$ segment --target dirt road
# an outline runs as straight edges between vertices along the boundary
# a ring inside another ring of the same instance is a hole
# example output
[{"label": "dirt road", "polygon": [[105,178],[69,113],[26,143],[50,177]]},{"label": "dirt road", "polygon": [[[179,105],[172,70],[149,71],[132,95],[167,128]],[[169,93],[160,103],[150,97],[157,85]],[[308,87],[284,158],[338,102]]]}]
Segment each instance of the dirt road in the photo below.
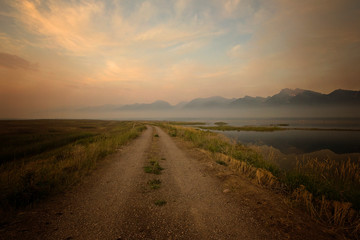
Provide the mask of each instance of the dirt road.
[{"label": "dirt road", "polygon": [[[13,222],[0,229],[0,239],[7,239],[198,239],[328,239],[332,236],[322,232],[320,227],[304,216],[298,216],[288,207],[282,206],[281,199],[267,190],[253,185],[245,179],[230,172],[223,166],[217,166],[196,150],[188,150],[184,144],[175,141],[158,127],[150,127],[136,140],[109,158],[83,183],[62,196],[58,196],[30,210],[20,213]],[[150,161],[157,161],[164,170],[158,175],[143,172]],[[150,180],[157,180],[159,189],[153,189]],[[283,214],[287,215],[286,220],[279,220]]]}]

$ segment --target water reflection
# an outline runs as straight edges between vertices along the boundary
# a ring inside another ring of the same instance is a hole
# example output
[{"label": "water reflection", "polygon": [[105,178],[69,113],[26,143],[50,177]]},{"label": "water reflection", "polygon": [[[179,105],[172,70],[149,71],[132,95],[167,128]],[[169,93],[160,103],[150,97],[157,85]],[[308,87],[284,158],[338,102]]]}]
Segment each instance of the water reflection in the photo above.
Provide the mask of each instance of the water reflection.
[{"label": "water reflection", "polygon": [[[290,169],[295,167],[297,161],[312,159],[324,160],[329,159],[337,161],[345,161],[349,159],[360,164],[360,131],[337,131],[323,130],[319,131],[305,130],[284,130],[286,131],[265,132],[243,131],[216,131],[226,136],[252,148],[263,155],[265,159],[285,169]],[[309,128],[332,129],[360,129],[360,119],[354,118],[343,119],[329,118],[317,118],[309,119],[291,118],[273,119],[265,118],[263,119],[230,119],[202,120],[208,124],[213,126],[215,122],[225,122],[232,126],[262,126],[277,125],[281,124],[291,128]]]},{"label": "water reflection", "polygon": [[356,153],[360,152],[360,131],[319,131],[297,130],[288,130],[284,131],[266,132],[242,131],[239,132],[235,131],[226,131],[224,132],[218,131],[228,137],[244,144],[263,145],[271,146],[286,154],[294,154],[309,153],[325,149],[329,149],[333,152],[340,154],[347,153]]},{"label": "water reflection", "polygon": [[[298,118],[282,118],[278,119],[272,118],[261,118],[257,119],[220,119],[216,121],[222,121],[227,123],[233,126],[265,126],[283,124],[288,125],[288,127],[313,128],[323,128],[330,129],[328,128],[345,129],[360,129],[360,119],[356,118],[345,118],[341,119],[335,118],[308,118],[304,119]],[[211,121],[210,125],[213,125],[215,121]]]}]

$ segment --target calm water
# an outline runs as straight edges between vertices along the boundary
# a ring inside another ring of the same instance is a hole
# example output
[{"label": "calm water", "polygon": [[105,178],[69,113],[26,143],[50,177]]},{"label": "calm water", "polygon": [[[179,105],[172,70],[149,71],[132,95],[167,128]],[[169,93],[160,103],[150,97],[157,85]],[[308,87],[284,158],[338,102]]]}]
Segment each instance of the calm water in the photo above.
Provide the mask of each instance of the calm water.
[{"label": "calm water", "polygon": [[312,128],[335,129],[333,128],[340,129],[360,129],[360,119],[354,118],[337,119],[333,118],[309,118],[305,119],[295,118],[284,118],[278,119],[268,118],[262,119],[225,119],[213,121],[208,121],[206,122],[213,126],[216,121],[223,121],[233,126],[265,126],[281,124],[288,124],[288,127]]},{"label": "calm water", "polygon": [[221,133],[244,144],[263,145],[271,146],[286,154],[294,154],[309,153],[325,149],[328,149],[338,154],[349,153],[356,153],[360,152],[360,131],[317,131],[295,130],[289,130],[285,131],[265,132],[241,131],[240,132],[234,131],[226,131]]},{"label": "calm water", "polygon": [[[261,145],[271,146],[286,154],[294,154],[309,153],[325,149],[328,149],[338,154],[351,153],[360,153],[360,131],[330,131],[324,130],[320,131],[298,130],[287,130],[285,131],[264,132],[246,131],[231,131],[219,132],[244,144]],[[285,118],[281,119],[227,119],[207,121],[208,125],[212,125],[217,121],[223,121],[233,126],[244,126],[248,125],[255,126],[267,126],[277,124],[288,124],[288,127],[314,128],[331,129],[360,129],[360,119],[306,119]]]}]

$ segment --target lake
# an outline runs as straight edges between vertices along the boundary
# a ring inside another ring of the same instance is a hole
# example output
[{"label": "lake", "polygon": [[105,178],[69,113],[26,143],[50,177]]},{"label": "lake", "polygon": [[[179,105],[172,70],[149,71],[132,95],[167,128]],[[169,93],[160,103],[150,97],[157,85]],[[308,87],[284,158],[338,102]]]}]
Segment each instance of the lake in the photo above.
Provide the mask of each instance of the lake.
[{"label": "lake", "polygon": [[[232,126],[265,126],[283,124],[287,125],[283,128],[317,128],[322,130],[289,130],[269,132],[243,131],[215,131],[252,148],[259,152],[267,159],[273,158],[274,162],[285,168],[291,168],[295,166],[297,160],[301,159],[310,158],[326,159],[329,158],[341,161],[349,159],[359,162],[360,152],[360,131],[348,131],[351,129],[360,129],[360,119],[306,119],[289,118],[285,119],[228,119],[206,120],[207,125],[214,125],[215,122],[222,121],[227,123]],[[336,131],[332,130],[324,130],[325,129],[337,129]]]},{"label": "lake", "polygon": [[340,119],[336,118],[303,118],[305,119],[299,118],[260,118],[256,119],[248,118],[242,119],[228,119],[206,120],[202,120],[213,126],[215,122],[219,121],[223,121],[227,123],[232,126],[267,126],[272,125],[287,124],[287,127],[312,128],[335,129],[333,128],[340,129],[360,129],[360,118],[344,118]]},{"label": "lake", "polygon": [[221,133],[228,137],[246,145],[250,144],[255,145],[268,145],[280,150],[282,153],[289,154],[293,154],[309,153],[325,149],[327,149],[339,154],[360,152],[360,131],[320,131],[298,130],[287,130],[283,131],[266,132],[244,131],[215,131]]},{"label": "lake", "polygon": [[[332,119],[318,118],[310,119],[288,118],[272,119],[226,119],[206,120],[207,125],[214,125],[215,122],[222,121],[227,123],[232,126],[266,126],[284,124],[284,128],[317,128],[322,130],[291,130],[268,132],[244,131],[215,131],[223,134],[230,138],[247,145],[264,145],[271,146],[286,154],[293,154],[308,153],[324,149],[328,149],[338,154],[349,153],[356,153],[360,152],[360,131],[348,131],[351,129],[360,130],[360,119]],[[337,129],[337,131],[332,130],[323,130],[325,129]]]}]

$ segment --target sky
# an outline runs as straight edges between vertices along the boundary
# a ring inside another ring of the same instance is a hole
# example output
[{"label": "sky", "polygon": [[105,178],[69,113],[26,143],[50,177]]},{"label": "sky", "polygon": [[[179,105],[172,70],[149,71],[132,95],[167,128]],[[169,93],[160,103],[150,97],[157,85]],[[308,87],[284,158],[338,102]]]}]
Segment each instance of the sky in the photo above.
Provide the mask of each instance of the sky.
[{"label": "sky", "polygon": [[83,0],[0,0],[0,118],[23,117],[53,109],[61,109],[112,104],[148,103],[161,99],[173,104],[199,97],[221,96],[229,98],[237,98],[247,96],[271,96],[285,88],[301,88],[327,93],[339,89],[360,90],[360,2],[356,0],[213,0],[109,0],[105,1]]}]

